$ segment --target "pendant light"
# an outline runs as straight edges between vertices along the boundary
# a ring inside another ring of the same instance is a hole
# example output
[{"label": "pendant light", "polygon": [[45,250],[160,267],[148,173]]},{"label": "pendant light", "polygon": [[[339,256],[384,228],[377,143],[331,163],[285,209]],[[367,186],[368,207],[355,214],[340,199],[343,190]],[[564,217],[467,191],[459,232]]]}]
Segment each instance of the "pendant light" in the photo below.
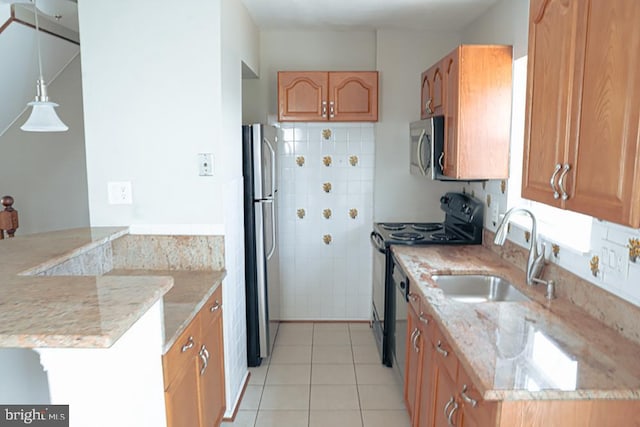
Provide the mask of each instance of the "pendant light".
[{"label": "pendant light", "polygon": [[56,132],[67,131],[68,127],[63,123],[57,115],[54,108],[59,105],[49,101],[47,93],[47,87],[43,77],[41,53],[40,40],[40,35],[36,0],[33,3],[35,18],[35,23],[37,47],[39,71],[39,78],[37,81],[35,101],[26,104],[32,107],[32,111],[30,116],[26,122],[21,126],[21,130],[32,132]]}]

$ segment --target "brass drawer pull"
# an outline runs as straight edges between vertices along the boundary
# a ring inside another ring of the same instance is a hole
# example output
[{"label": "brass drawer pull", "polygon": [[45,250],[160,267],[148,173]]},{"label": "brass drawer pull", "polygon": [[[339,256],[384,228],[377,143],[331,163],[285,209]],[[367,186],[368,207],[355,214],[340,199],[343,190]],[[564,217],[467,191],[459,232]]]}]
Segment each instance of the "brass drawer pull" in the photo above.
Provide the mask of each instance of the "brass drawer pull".
[{"label": "brass drawer pull", "polygon": [[181,352],[185,352],[190,349],[194,346],[194,341],[193,336],[189,336],[189,337],[186,344],[183,345],[181,349]]},{"label": "brass drawer pull", "polygon": [[221,308],[221,304],[220,304],[219,300],[215,300],[215,302],[210,308],[210,312],[214,312]]},{"label": "brass drawer pull", "polygon": [[438,351],[443,357],[447,357],[449,353],[448,351],[442,348],[442,343],[439,339],[436,347],[436,351]]},{"label": "brass drawer pull", "polygon": [[478,403],[478,401],[468,396],[466,393],[468,389],[466,384],[464,384],[461,391],[460,395],[465,402],[469,403],[472,407],[476,407]]}]

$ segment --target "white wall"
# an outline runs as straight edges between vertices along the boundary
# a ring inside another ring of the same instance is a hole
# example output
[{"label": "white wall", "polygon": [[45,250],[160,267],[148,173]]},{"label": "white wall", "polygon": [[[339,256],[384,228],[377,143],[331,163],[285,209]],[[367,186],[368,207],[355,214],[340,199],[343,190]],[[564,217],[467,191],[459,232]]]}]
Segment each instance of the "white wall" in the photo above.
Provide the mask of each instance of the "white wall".
[{"label": "white wall", "polygon": [[[562,244],[557,258],[548,254],[548,259],[588,281],[640,307],[640,289],[637,285],[640,281],[640,263],[632,263],[628,261],[628,251],[626,247],[629,238],[640,238],[640,229],[634,229],[594,219],[592,225],[590,248],[584,253],[578,252]],[[502,0],[464,30],[462,39],[467,43],[487,43],[510,44],[514,45],[514,59],[527,55],[529,0]],[[491,195],[492,200],[500,202],[500,211],[505,212],[507,194],[501,194],[499,181],[489,181],[484,188],[479,184],[473,183],[466,189],[485,201],[487,195]],[[521,159],[521,154],[513,152],[514,148],[522,151],[522,140],[524,136],[523,123],[512,122],[512,156]],[[521,175],[515,168],[521,169],[521,164],[518,160],[512,167],[512,177],[509,181],[507,188],[520,187]],[[590,262],[593,256],[600,257],[600,270],[597,276],[593,276],[590,269]],[[522,246],[528,247],[523,233],[517,232],[510,235],[510,239]],[[524,109],[524,89],[514,97],[514,108]],[[545,236],[548,252],[555,236]],[[487,215],[486,227],[495,231],[495,227],[489,220]]]},{"label": "white wall", "polygon": [[[224,146],[228,142],[221,139],[221,65],[220,0],[211,1],[195,0],[181,3],[180,13],[176,13],[176,2],[146,0],[134,2],[116,0],[107,2],[79,2],[82,59],[89,200],[91,225],[168,224],[223,224],[225,211],[221,207],[225,171],[219,173],[217,167],[224,164]],[[108,181],[132,181],[133,205],[108,205],[107,186]],[[213,153],[215,177],[198,177],[196,155],[201,152]]]},{"label": "white wall", "polygon": [[11,194],[15,199],[15,207],[19,212],[20,227],[17,234],[21,235],[53,230],[87,226],[89,222],[85,160],[84,131],[80,60],[78,55],[49,86],[49,98],[61,105],[57,109],[60,117],[69,127],[68,132],[56,133],[40,133],[24,132],[19,129],[31,112],[31,108],[21,114],[0,138],[0,151],[4,160],[0,166],[0,195]]},{"label": "white wall", "polygon": [[242,63],[254,70],[259,70],[259,37],[257,28],[240,0],[222,0],[222,17],[221,21],[222,53],[221,67],[222,79],[222,115],[220,140],[224,141],[218,163],[218,170],[222,170],[225,181],[224,190],[225,260],[227,275],[223,283],[226,390],[227,403],[225,416],[229,417],[233,415],[236,404],[242,390],[247,373],[246,325],[244,263],[243,184],[241,133],[242,115]]},{"label": "white wall", "polygon": [[381,30],[377,32],[377,56],[376,67],[380,74],[379,106],[380,116],[375,128],[376,154],[374,189],[374,221],[439,221],[444,219],[439,204],[439,197],[448,190],[457,190],[459,186],[414,176],[409,173],[409,122],[420,119],[420,105],[421,73],[443,57],[459,44],[460,37],[458,33]]}]

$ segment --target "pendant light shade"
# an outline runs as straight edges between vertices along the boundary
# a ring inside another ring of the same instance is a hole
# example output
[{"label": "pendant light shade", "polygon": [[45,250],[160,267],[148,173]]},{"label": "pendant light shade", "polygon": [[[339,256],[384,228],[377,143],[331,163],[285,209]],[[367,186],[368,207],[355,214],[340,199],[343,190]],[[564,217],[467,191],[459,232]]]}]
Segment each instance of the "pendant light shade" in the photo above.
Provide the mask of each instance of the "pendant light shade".
[{"label": "pendant light shade", "polygon": [[39,78],[37,81],[35,101],[26,104],[32,107],[32,111],[30,116],[23,126],[21,126],[21,130],[32,132],[56,132],[67,131],[68,127],[62,122],[55,111],[58,104],[49,101],[47,93],[47,87],[43,77],[40,44],[40,38],[36,0],[33,0],[34,7],[37,47],[39,71]]}]

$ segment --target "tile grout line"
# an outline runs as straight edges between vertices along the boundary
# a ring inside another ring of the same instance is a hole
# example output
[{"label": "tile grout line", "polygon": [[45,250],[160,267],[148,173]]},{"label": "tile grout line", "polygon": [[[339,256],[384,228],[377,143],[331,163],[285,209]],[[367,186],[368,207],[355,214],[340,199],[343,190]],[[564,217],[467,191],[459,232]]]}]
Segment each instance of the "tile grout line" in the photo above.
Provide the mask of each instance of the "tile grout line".
[{"label": "tile grout line", "polygon": [[348,328],[349,334],[349,338],[351,346],[353,368],[354,370],[354,374],[356,385],[356,391],[358,398],[358,403],[360,415],[361,425],[364,426],[364,419],[362,406],[359,389],[358,378],[356,367],[355,356],[353,349],[352,333],[350,324]]}]

